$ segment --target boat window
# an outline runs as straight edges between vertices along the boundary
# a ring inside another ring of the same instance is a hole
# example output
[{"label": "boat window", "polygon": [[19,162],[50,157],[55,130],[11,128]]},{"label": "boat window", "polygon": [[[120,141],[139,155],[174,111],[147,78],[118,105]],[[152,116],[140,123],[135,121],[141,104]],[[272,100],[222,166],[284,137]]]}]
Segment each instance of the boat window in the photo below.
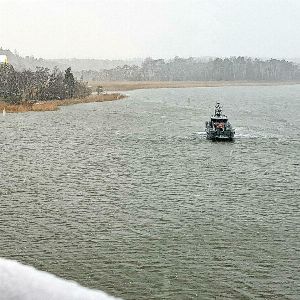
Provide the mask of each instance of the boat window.
[{"label": "boat window", "polygon": [[227,121],[227,119],[212,119],[213,122],[219,122],[226,123]]}]

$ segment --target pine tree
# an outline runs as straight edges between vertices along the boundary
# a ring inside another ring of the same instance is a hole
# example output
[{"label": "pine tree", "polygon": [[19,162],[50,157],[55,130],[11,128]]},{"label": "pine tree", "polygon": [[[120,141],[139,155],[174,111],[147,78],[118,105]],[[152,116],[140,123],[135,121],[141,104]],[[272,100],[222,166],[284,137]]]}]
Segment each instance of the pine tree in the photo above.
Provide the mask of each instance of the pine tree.
[{"label": "pine tree", "polygon": [[75,80],[73,75],[71,71],[71,67],[70,67],[65,70],[64,83],[66,87],[67,94],[69,98],[73,98],[75,90]]}]

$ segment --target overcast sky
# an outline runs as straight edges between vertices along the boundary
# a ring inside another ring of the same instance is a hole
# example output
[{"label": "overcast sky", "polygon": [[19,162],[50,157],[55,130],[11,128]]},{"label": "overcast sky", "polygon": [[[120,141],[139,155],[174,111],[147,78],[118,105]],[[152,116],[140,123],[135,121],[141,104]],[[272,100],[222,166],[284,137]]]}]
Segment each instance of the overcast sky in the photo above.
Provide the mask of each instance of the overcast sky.
[{"label": "overcast sky", "polygon": [[106,58],[110,59],[139,57],[170,58],[176,56],[186,57],[215,56],[242,56],[285,58],[300,57],[300,0],[38,0],[0,0],[0,47],[16,50],[22,55],[32,55],[45,58]]}]

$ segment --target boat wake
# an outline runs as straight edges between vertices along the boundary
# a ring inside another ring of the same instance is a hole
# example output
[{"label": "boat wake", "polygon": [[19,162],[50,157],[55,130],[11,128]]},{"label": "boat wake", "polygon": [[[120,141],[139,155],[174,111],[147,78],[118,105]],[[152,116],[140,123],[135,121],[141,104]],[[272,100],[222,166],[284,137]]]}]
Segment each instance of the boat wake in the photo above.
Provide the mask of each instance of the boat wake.
[{"label": "boat wake", "polygon": [[[272,134],[265,132],[256,132],[252,131],[247,128],[237,127],[239,128],[235,128],[235,135],[234,140],[242,140],[261,139],[278,139],[281,137],[280,136],[273,134]],[[201,139],[206,139],[206,132],[204,131],[197,131],[199,132],[195,132],[192,134],[194,138]]]},{"label": "boat wake", "polygon": [[236,130],[235,138],[238,139],[279,139],[283,136],[265,131],[257,130],[255,131],[248,128],[242,127],[237,127]]},{"label": "boat wake", "polygon": [[204,131],[198,131],[200,132],[195,132],[193,133],[193,137],[197,139],[206,139],[206,132]]}]

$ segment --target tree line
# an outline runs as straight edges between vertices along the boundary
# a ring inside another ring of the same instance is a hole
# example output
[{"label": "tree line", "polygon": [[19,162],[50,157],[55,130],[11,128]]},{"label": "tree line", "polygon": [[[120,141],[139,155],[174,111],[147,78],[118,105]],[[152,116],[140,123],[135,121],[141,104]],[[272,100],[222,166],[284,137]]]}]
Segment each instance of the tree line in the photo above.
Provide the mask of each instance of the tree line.
[{"label": "tree line", "polygon": [[80,98],[88,96],[91,92],[91,91],[84,82],[76,80],[70,68],[68,68],[63,72],[56,67],[51,71],[47,68],[37,67],[35,71],[30,70],[16,71],[11,64],[0,64],[0,100],[2,100],[13,104],[17,104],[23,102],[35,102],[71,98]]},{"label": "tree line", "polygon": [[255,81],[288,81],[300,79],[300,70],[298,64],[284,60],[273,59],[267,60],[255,59],[244,57],[216,58],[205,61],[198,58],[184,58],[176,57],[170,60],[148,58],[144,60],[141,66],[133,65],[134,66],[125,65],[122,67],[117,67],[110,69],[105,69],[101,71],[83,71],[79,74],[84,80],[107,81],[120,81],[124,80],[133,81],[222,81],[246,80]]},{"label": "tree line", "polygon": [[69,59],[49,59],[37,58],[33,56],[26,56],[24,57],[20,56],[16,50],[13,52],[7,49],[3,49],[0,45],[0,55],[5,55],[8,57],[8,61],[14,66],[15,70],[20,71],[24,69],[29,69],[35,71],[36,67],[40,67],[49,68],[51,71],[56,65],[60,70],[64,70],[71,66],[73,72],[79,72],[82,70],[92,70],[97,71],[105,69],[109,69],[114,68],[118,66],[129,65],[141,65],[143,59],[114,60],[102,59],[79,59],[75,58]]}]

